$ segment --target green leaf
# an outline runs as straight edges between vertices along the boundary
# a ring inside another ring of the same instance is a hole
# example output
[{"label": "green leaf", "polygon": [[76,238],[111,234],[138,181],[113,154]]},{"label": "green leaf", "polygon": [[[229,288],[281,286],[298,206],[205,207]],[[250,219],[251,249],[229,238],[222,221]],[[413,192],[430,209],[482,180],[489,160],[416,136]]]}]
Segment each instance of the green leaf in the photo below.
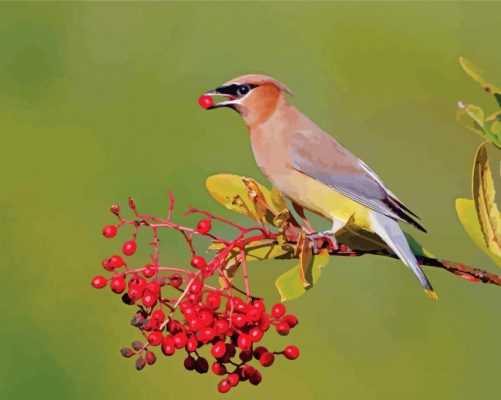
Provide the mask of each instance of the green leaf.
[{"label": "green leaf", "polygon": [[311,285],[306,288],[303,285],[300,274],[300,265],[297,265],[278,277],[275,283],[281,297],[281,301],[291,300],[301,296],[315,285],[316,285],[321,274],[322,269],[328,264],[330,258],[327,250],[324,250],[320,253],[312,257],[311,267],[308,273],[310,275]]},{"label": "green leaf", "polygon": [[476,211],[474,200],[461,198],[456,200],[455,206],[459,219],[465,230],[476,245],[487,254],[488,254],[497,265],[501,268],[501,257],[498,257],[491,253],[486,245],[483,233],[482,232]]},{"label": "green leaf", "polygon": [[457,117],[461,121],[463,116],[467,116],[474,122],[474,126],[470,126],[466,125],[466,128],[476,133],[496,146],[501,148],[501,133],[499,130],[498,121],[494,121],[490,126],[488,121],[492,120],[494,114],[486,118],[483,109],[473,104],[467,104],[460,102]]}]

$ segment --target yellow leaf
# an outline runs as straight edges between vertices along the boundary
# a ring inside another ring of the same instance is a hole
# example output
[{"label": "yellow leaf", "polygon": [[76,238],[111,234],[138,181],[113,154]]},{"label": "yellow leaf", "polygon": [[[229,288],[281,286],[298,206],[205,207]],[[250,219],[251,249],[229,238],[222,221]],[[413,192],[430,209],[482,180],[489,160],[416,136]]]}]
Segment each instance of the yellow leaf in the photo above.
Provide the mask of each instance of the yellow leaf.
[{"label": "yellow leaf", "polygon": [[274,187],[273,186],[270,192],[270,202],[269,202],[273,207],[277,214],[284,211],[285,210],[287,210],[287,206],[285,201],[279,191]]},{"label": "yellow leaf", "polygon": [[468,234],[475,244],[493,259],[496,264],[501,268],[501,257],[496,256],[490,252],[485,243],[484,237],[479,223],[474,201],[470,199],[456,199],[456,211],[461,223]]},{"label": "yellow leaf", "polygon": [[497,206],[495,196],[495,189],[486,149],[484,144],[479,146],[476,154],[473,174],[472,191],[480,225],[484,238],[485,245],[496,256],[501,257],[501,215]]},{"label": "yellow leaf", "polygon": [[[252,179],[230,174],[220,174],[211,176],[206,179],[206,186],[209,192],[213,197],[218,202],[228,209],[249,217],[260,222],[263,213],[262,204],[256,205],[252,196],[254,194],[258,195],[257,192],[252,193],[252,189],[258,188],[261,193],[269,191]],[[246,180],[247,184],[243,181]]]},{"label": "yellow leaf", "polygon": [[479,83],[486,92],[496,94],[494,93],[501,94],[501,89],[494,85],[487,82],[483,76],[483,72],[470,61],[463,57],[460,57],[459,60],[461,65],[463,69],[475,82]]}]

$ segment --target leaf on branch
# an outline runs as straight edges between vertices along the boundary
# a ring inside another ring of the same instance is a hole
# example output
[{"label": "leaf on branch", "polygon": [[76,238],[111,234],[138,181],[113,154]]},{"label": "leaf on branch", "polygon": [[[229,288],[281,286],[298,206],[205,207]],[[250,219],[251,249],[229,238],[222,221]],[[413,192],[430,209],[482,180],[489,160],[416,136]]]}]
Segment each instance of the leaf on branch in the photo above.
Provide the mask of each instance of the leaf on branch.
[{"label": "leaf on branch", "polygon": [[461,198],[456,200],[455,206],[459,219],[465,230],[476,245],[487,254],[488,254],[495,263],[501,268],[501,257],[498,257],[491,253],[486,245],[483,233],[479,223],[474,201],[470,199],[465,199]]},{"label": "leaf on branch", "polygon": [[486,119],[483,109],[473,104],[465,104],[460,101],[457,116],[458,121],[462,121],[466,115],[468,117],[474,122],[473,126],[466,125],[466,128],[474,132],[498,147],[501,148],[501,131],[498,125],[499,121],[495,120],[490,126],[488,121],[492,119],[494,115],[496,119],[496,113],[490,116]]},{"label": "leaf on branch", "polygon": [[483,90],[489,93],[501,95],[501,89],[493,84],[487,82],[483,75],[483,72],[470,61],[464,57],[460,57],[459,60],[460,64],[463,69],[474,81],[478,83],[482,86]]},{"label": "leaf on branch", "polygon": [[206,181],[206,187],[214,199],[228,209],[251,218],[259,222],[263,220],[270,224],[274,224],[274,219],[282,212],[286,211],[285,201],[277,191],[270,190],[253,179],[231,174],[221,174],[208,177]]},{"label": "leaf on branch", "polygon": [[306,287],[303,285],[303,281],[301,277],[300,264],[297,265],[278,277],[275,283],[281,297],[281,301],[285,301],[294,299],[300,297],[315,285],[320,277],[322,269],[327,265],[330,257],[328,251],[325,249],[318,254],[312,257],[310,265],[305,273],[307,274],[304,276],[309,278],[310,285]]},{"label": "leaf on branch", "polygon": [[501,258],[501,215],[497,206],[495,196],[496,194],[488,157],[486,148],[484,143],[478,148],[475,160],[473,175],[473,194],[475,206],[483,235],[485,243],[490,252]]}]

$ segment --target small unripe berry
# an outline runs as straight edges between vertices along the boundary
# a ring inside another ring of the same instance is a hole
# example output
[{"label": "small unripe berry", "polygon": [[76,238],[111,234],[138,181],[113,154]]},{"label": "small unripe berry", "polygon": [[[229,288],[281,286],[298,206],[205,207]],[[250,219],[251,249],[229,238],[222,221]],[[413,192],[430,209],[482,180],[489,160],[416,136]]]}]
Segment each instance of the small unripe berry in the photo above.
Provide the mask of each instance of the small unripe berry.
[{"label": "small unripe berry", "polygon": [[260,364],[264,367],[268,367],[272,365],[274,361],[275,358],[273,353],[269,352],[264,352],[259,359]]},{"label": "small unripe berry", "polygon": [[119,215],[120,211],[120,206],[116,204],[113,204],[110,208],[110,210],[113,214],[118,215]]},{"label": "small unripe berry", "polygon": [[107,283],[107,279],[105,277],[101,276],[95,276],[92,280],[91,284],[92,284],[93,287],[99,289],[105,287]]},{"label": "small unripe berry", "polygon": [[271,312],[272,316],[276,318],[280,318],[284,315],[286,311],[286,307],[283,304],[279,303],[273,306]]},{"label": "small unripe berry", "polygon": [[195,255],[195,256],[192,257],[191,261],[191,265],[195,268],[200,270],[206,267],[207,264],[205,259],[204,257]]},{"label": "small unripe berry", "polygon": [[122,247],[122,249],[123,253],[127,256],[130,256],[134,254],[137,248],[136,242],[134,240],[130,240],[130,241],[125,242]]},{"label": "small unripe berry", "polygon": [[137,370],[141,370],[145,367],[146,363],[145,359],[141,358],[139,358],[136,360],[135,367]]},{"label": "small unripe berry", "polygon": [[298,347],[292,345],[288,345],[284,350],[283,353],[286,358],[290,360],[294,360],[297,358],[298,358],[300,352]]},{"label": "small unripe berry", "polygon": [[156,362],[156,358],[155,353],[151,351],[147,351],[145,359],[146,359],[147,364],[152,365]]},{"label": "small unripe berry", "polygon": [[129,358],[133,356],[134,354],[133,350],[129,348],[122,348],[120,351],[123,357]]},{"label": "small unripe berry", "polygon": [[118,231],[117,227],[113,225],[108,225],[103,228],[103,235],[107,238],[111,238],[115,237]]},{"label": "small unripe berry", "polygon": [[131,345],[134,350],[138,351],[142,349],[143,347],[143,343],[140,341],[133,341]]},{"label": "small unripe berry", "polygon": [[211,220],[209,219],[202,219],[204,220],[200,220],[197,225],[196,230],[199,234],[207,234],[211,229]]}]

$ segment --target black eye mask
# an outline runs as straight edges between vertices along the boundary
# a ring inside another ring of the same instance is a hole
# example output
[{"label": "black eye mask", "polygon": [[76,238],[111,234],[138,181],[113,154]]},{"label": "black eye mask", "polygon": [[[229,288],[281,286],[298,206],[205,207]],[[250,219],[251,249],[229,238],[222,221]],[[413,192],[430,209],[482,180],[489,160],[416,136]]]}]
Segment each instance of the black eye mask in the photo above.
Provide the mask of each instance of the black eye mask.
[{"label": "black eye mask", "polygon": [[[241,97],[248,93],[253,89],[259,85],[249,84],[240,85],[234,84],[232,84],[227,86],[222,86],[216,89],[217,92],[223,94],[235,97]],[[242,87],[246,86],[250,89],[245,94],[241,94],[242,88]]]}]

